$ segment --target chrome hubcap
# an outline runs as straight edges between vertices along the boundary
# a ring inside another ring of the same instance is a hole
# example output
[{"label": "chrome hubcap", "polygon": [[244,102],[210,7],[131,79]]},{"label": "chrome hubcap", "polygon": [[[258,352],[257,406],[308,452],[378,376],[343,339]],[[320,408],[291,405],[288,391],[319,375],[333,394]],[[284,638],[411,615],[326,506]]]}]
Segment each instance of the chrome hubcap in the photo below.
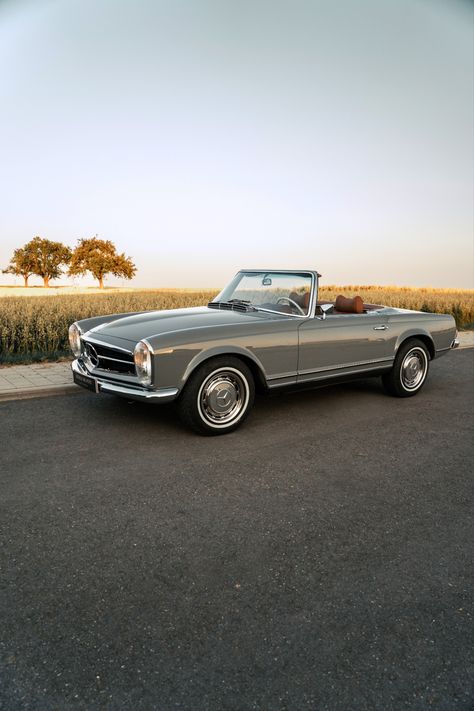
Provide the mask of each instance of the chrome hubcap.
[{"label": "chrome hubcap", "polygon": [[216,425],[228,424],[237,418],[243,410],[248,400],[248,387],[239,372],[232,369],[222,369],[211,374],[204,382],[200,389],[199,396],[199,408],[202,416],[209,422]]},{"label": "chrome hubcap", "polygon": [[402,383],[406,390],[411,390],[417,388],[422,382],[426,374],[427,360],[425,352],[419,348],[415,348],[408,352],[403,361],[401,371],[401,377]]}]

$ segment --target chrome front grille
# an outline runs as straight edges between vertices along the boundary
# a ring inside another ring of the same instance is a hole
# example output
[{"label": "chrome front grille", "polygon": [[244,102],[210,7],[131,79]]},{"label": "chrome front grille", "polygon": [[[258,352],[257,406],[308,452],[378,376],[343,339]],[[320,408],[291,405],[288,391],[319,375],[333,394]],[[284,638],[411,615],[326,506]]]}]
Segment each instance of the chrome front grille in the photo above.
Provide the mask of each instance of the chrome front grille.
[{"label": "chrome front grille", "polygon": [[110,372],[132,375],[136,374],[133,354],[124,350],[118,349],[84,339],[83,340],[83,351],[84,357],[87,363],[94,368]]}]

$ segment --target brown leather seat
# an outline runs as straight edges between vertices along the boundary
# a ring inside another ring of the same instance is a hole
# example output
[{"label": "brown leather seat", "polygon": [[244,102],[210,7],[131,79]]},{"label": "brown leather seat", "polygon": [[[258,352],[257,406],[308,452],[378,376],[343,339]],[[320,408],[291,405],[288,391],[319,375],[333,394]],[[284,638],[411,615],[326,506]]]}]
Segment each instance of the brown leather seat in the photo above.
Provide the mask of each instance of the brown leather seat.
[{"label": "brown leather seat", "polygon": [[334,307],[336,311],[344,313],[349,313],[360,314],[364,313],[364,306],[362,298],[358,295],[351,298],[344,297],[343,295],[338,295],[335,301]]}]

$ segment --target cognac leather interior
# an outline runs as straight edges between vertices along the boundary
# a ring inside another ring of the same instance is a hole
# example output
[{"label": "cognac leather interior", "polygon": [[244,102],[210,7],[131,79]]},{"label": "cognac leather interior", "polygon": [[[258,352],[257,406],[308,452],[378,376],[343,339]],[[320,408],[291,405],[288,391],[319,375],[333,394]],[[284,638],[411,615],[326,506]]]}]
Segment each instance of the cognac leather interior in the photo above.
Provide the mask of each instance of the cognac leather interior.
[{"label": "cognac leather interior", "polygon": [[[331,315],[344,314],[363,314],[364,312],[383,308],[382,306],[375,304],[364,304],[362,299],[359,295],[350,298],[339,295],[334,302],[322,300],[317,302],[316,306],[319,307],[324,304],[334,304],[334,310],[330,312]],[[310,292],[306,292],[303,294],[299,294],[296,292],[291,292],[288,296],[302,308],[307,311],[309,304],[310,296]]]},{"label": "cognac leather interior", "polygon": [[343,295],[339,295],[336,299],[334,304],[335,310],[345,313],[349,313],[362,314],[364,311],[364,306],[362,298],[359,296],[355,296],[351,298],[344,297]]}]

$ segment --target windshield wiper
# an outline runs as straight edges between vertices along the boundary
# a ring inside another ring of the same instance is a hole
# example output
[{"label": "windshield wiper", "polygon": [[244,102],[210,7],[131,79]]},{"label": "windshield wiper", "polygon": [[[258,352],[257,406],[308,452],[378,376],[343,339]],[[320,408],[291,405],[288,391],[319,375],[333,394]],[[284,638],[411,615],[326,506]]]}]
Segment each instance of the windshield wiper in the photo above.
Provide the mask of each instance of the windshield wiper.
[{"label": "windshield wiper", "polygon": [[222,309],[233,309],[241,311],[256,311],[257,309],[252,305],[250,301],[238,299],[232,299],[225,301],[220,301],[218,302],[212,301],[208,303],[208,307]]}]

